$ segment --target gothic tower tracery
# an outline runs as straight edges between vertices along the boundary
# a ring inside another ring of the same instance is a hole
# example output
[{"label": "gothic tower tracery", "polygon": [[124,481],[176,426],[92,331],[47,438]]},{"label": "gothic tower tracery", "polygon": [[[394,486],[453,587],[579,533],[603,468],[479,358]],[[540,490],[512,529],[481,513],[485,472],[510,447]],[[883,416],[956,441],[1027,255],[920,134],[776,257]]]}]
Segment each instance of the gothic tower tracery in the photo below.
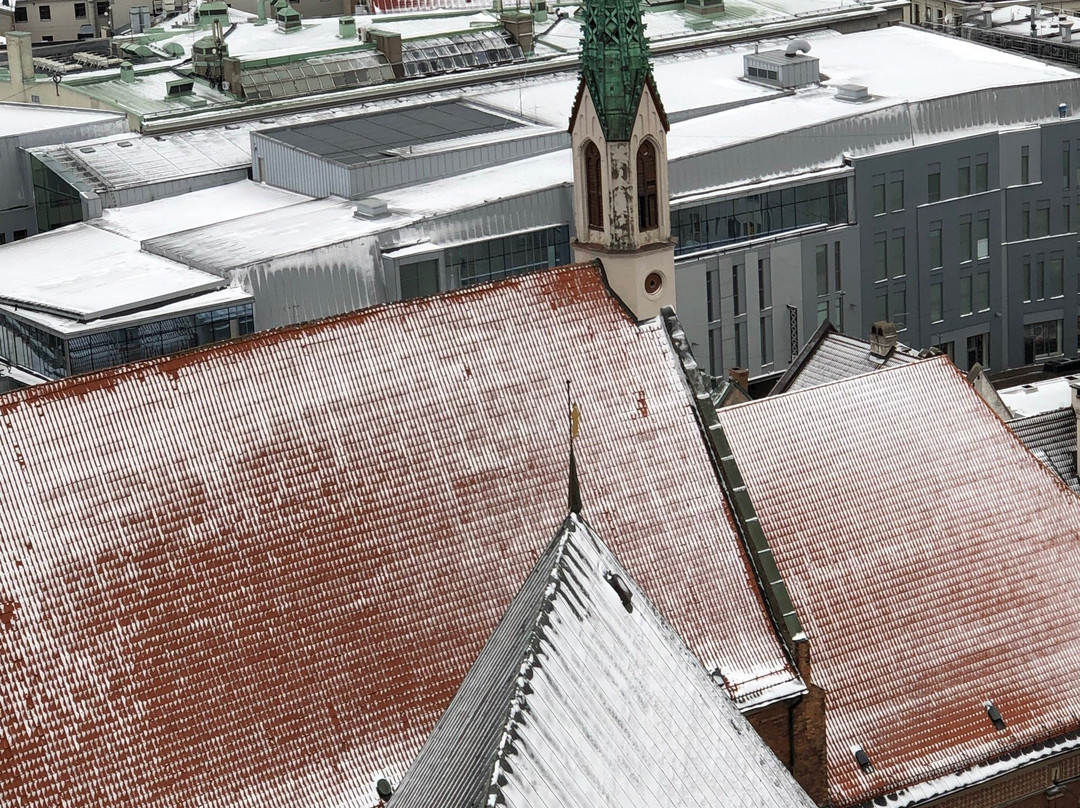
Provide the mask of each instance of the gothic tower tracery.
[{"label": "gothic tower tracery", "polygon": [[655,316],[663,305],[675,305],[674,246],[671,242],[666,138],[669,126],[651,71],[648,46],[637,0],[587,0],[584,11],[581,78],[570,122],[574,165],[575,261],[600,260],[613,289],[639,318]]}]

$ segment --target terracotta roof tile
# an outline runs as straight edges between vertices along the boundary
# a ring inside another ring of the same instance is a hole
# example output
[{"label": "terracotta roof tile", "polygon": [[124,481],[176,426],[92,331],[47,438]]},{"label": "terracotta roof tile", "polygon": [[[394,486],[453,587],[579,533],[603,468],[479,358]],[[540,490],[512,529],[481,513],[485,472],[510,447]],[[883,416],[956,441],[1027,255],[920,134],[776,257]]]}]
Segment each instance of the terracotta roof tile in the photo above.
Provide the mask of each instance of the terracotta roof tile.
[{"label": "terracotta roof tile", "polygon": [[578,456],[587,514],[703,663],[720,666],[739,696],[791,674],[750,579],[667,338],[659,323],[632,324],[592,267],[570,267],[434,299],[389,306],[14,394],[0,399],[0,764],[3,803],[16,806],[371,805],[377,777],[399,778],[413,759],[563,514],[566,480],[565,379],[572,378],[583,419]]},{"label": "terracotta roof tile", "polygon": [[[1080,727],[1080,662],[1073,650],[1080,639],[1080,501],[1059,478],[1029,453],[944,356],[723,410],[718,412],[756,509],[812,644],[815,681],[826,689],[829,789],[834,805],[846,806],[979,763]],[[872,759],[873,773],[861,772],[851,750],[860,743]],[[989,720],[984,702],[995,704],[1008,726],[999,732]]]}]

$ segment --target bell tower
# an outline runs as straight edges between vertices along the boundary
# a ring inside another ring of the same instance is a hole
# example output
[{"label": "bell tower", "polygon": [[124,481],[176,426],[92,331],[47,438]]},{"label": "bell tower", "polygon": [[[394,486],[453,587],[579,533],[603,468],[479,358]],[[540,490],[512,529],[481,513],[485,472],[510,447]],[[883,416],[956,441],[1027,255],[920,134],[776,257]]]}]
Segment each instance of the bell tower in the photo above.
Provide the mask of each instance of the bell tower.
[{"label": "bell tower", "polygon": [[662,306],[675,304],[674,244],[671,240],[666,136],[669,126],[652,74],[638,0],[587,0],[584,7],[583,42],[581,76],[569,127],[573,147],[575,239],[573,246],[575,263],[601,260],[610,286],[641,320],[658,314]]}]

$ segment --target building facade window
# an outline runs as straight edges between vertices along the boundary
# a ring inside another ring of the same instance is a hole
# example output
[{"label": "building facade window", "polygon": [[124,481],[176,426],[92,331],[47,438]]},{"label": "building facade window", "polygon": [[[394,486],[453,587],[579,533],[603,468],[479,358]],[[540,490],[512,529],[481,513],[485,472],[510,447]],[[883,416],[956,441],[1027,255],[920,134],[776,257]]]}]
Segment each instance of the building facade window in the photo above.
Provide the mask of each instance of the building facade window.
[{"label": "building facade window", "polygon": [[839,224],[848,222],[848,203],[847,180],[837,179],[814,183],[674,210],[671,214],[671,230],[677,241],[676,255],[817,224]]},{"label": "building facade window", "polygon": [[893,278],[902,277],[906,274],[905,263],[905,235],[903,229],[892,233],[889,243],[888,258],[887,258],[889,273]]},{"label": "building facade window", "polygon": [[747,341],[746,326],[745,322],[735,323],[734,330],[735,339],[734,344],[735,362],[735,366],[741,368],[746,368],[747,350]]},{"label": "building facade window", "polygon": [[960,258],[960,262],[972,261],[972,223],[970,217],[962,217],[959,224],[958,243]]},{"label": "building facade window", "polygon": [[49,5],[38,5],[39,19],[42,21],[47,21],[51,20],[51,9]]},{"label": "building facade window", "polygon": [[[745,313],[744,281],[742,265],[734,264],[731,272],[733,312],[736,317]],[[737,362],[737,367],[742,367],[742,364]]]},{"label": "building facade window", "polygon": [[1071,150],[1070,141],[1065,140],[1062,144],[1062,185],[1064,189],[1070,189],[1071,173]]},{"label": "building facade window", "polygon": [[656,148],[654,143],[647,138],[640,146],[637,156],[637,177],[638,221],[640,231],[655,230],[658,226],[658,193]]},{"label": "building facade window", "polygon": [[975,220],[975,255],[978,260],[983,260],[989,258],[989,221],[988,214],[984,214]]},{"label": "building facade window", "polygon": [[957,176],[957,196],[968,196],[971,192],[971,179],[970,158],[962,158],[958,161]]},{"label": "building facade window", "polygon": [[464,287],[485,283],[550,267],[566,265],[570,261],[569,226],[558,226],[459,246],[448,249],[445,254],[446,265],[456,273],[457,284]]},{"label": "building facade window", "polygon": [[1025,364],[1030,364],[1062,353],[1061,346],[1062,320],[1051,320],[1024,325],[1024,342]]},{"label": "building facade window", "polygon": [[38,230],[43,233],[65,225],[83,221],[83,214],[81,196],[75,188],[46,166],[35,157],[31,155],[32,179],[34,188],[35,206]]},{"label": "building facade window", "polygon": [[829,294],[828,248],[828,245],[818,245],[815,250],[816,286],[818,296],[824,296]]},{"label": "building facade window", "polygon": [[942,294],[943,288],[942,281],[939,279],[932,282],[930,286],[930,316],[931,322],[939,322],[943,320],[943,301]]},{"label": "building facade window", "polygon": [[880,281],[888,278],[887,242],[883,235],[875,239],[873,255],[874,267],[874,277],[875,281]]},{"label": "building facade window", "polygon": [[975,193],[980,193],[988,191],[988,154],[984,154],[976,155],[974,169],[974,189]]},{"label": "building facade window", "polygon": [[1033,236],[1037,238],[1048,236],[1050,231],[1049,224],[1049,203],[1041,202],[1034,212],[1034,231]]},{"label": "building facade window", "polygon": [[940,164],[931,164],[928,169],[927,184],[927,194],[928,202],[932,203],[940,201],[941,197],[941,183]]},{"label": "building facade window", "polygon": [[989,333],[983,333],[971,336],[967,338],[967,369],[970,370],[975,364],[979,364],[984,368],[989,365]]},{"label": "building facade window", "polygon": [[772,318],[771,314],[760,317],[760,347],[761,363],[763,367],[772,365],[773,361],[773,347]]},{"label": "building facade window", "polygon": [[973,281],[971,275],[967,275],[960,278],[960,306],[962,315],[969,315],[973,313]]},{"label": "building facade window", "polygon": [[890,175],[889,196],[889,206],[892,211],[897,211],[901,210],[905,207],[904,194],[904,176],[902,171],[894,172]]},{"label": "building facade window", "polygon": [[18,229],[13,231],[13,241],[19,241],[28,238],[28,230],[24,229]]},{"label": "building facade window", "polygon": [[769,261],[765,259],[758,259],[758,297],[759,311],[764,312],[771,309],[771,274]]},{"label": "building facade window", "polygon": [[439,293],[438,269],[439,263],[437,259],[399,265],[399,271],[401,299],[406,300],[429,296]]},{"label": "building facade window", "polygon": [[1021,146],[1020,161],[1020,184],[1029,184],[1030,180],[1029,164],[1030,162],[1029,146]]},{"label": "building facade window", "polygon": [[872,199],[873,205],[873,215],[885,214],[886,210],[886,199],[885,176],[884,174],[873,175]]},{"label": "building facade window", "polygon": [[590,140],[585,146],[586,203],[589,229],[603,230],[602,171],[602,161],[598,147]]},{"label": "building facade window", "polygon": [[1020,222],[1021,220],[1021,231],[1020,236],[1022,239],[1026,239],[1030,238],[1030,228],[1031,218],[1030,203],[1023,203],[1021,207]]},{"label": "building facade window", "polygon": [[942,222],[932,222],[930,226],[929,237],[929,256],[931,268],[939,268],[943,266]]},{"label": "building facade window", "polygon": [[28,15],[26,5],[16,5],[14,12],[14,22],[18,23],[23,22],[24,23],[28,21]]},{"label": "building facade window", "polygon": [[891,288],[889,299],[889,320],[895,323],[899,330],[906,328],[907,316],[906,289],[902,286]]},{"label": "building facade window", "polygon": [[1064,293],[1063,280],[1063,258],[1060,254],[1050,257],[1047,263],[1046,290],[1048,297],[1061,297]]},{"label": "building facade window", "polygon": [[85,19],[87,16],[87,7],[85,2],[80,3],[78,2],[73,4],[75,19]]},{"label": "building facade window", "polygon": [[980,312],[989,310],[989,271],[981,271],[974,274],[974,310]]}]

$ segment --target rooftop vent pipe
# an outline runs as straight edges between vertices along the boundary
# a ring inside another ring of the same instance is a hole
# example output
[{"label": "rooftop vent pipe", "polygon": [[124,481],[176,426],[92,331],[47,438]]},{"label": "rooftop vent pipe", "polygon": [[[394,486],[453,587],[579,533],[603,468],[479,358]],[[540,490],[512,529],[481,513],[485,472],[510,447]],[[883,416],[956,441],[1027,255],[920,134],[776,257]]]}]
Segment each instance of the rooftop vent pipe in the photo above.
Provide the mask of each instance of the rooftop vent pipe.
[{"label": "rooftop vent pipe", "polygon": [[631,613],[633,610],[632,599],[633,593],[627,585],[618,574],[608,571],[604,573],[604,578],[615,591],[620,599],[626,611]]},{"label": "rooftop vent pipe", "polygon": [[393,789],[389,781],[385,777],[378,780],[376,786],[376,790],[379,797],[385,804],[393,795]]},{"label": "rooftop vent pipe", "polygon": [[357,33],[355,19],[352,17],[343,17],[339,19],[339,31],[338,36],[342,39],[352,40],[357,38]]},{"label": "rooftop vent pipe", "polygon": [[795,57],[799,52],[808,53],[811,49],[810,43],[804,39],[795,39],[788,44],[785,51],[785,56],[789,58]]},{"label": "rooftop vent pipe", "polygon": [[1074,23],[1071,21],[1067,20],[1059,22],[1059,28],[1061,39],[1063,43],[1072,43],[1072,31]]},{"label": "rooftop vent pipe", "polygon": [[122,82],[129,83],[134,83],[136,79],[133,64],[129,61],[123,61],[120,66],[120,78]]}]

